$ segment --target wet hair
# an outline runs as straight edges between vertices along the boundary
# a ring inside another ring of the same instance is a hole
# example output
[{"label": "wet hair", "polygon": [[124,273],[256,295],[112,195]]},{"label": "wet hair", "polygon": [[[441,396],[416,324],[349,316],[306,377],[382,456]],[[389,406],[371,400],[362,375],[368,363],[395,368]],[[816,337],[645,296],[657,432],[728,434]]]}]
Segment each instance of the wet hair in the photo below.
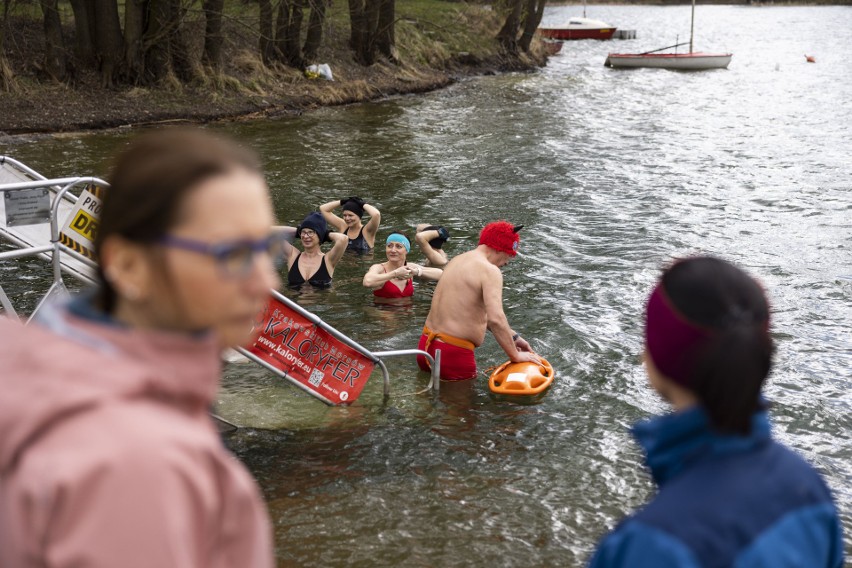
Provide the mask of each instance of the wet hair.
[{"label": "wet hair", "polygon": [[[108,237],[117,235],[131,242],[146,245],[153,244],[163,237],[181,221],[185,212],[182,207],[187,198],[203,181],[241,169],[261,175],[260,163],[255,154],[228,139],[198,128],[175,128],[150,132],[140,136],[118,155],[108,180],[110,185],[105,194],[98,230],[94,242],[95,251],[99,258],[104,242]],[[97,274],[99,288],[96,301],[109,314],[114,309],[117,296],[99,264]]]},{"label": "wet hair", "polygon": [[689,321],[713,331],[696,362],[689,389],[696,395],[716,430],[726,433],[748,434],[751,429],[751,416],[763,406],[760,391],[771,369],[774,347],[769,331],[769,306],[762,287],[745,272],[730,263],[714,257],[696,257],[677,262],[663,273],[662,286],[676,309]]}]

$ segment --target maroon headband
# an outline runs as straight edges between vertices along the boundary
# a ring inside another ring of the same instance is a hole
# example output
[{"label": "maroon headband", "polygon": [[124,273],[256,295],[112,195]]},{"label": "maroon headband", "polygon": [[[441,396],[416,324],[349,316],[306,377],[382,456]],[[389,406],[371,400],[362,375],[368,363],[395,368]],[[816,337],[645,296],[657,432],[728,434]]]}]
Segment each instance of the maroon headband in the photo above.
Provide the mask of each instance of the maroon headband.
[{"label": "maroon headband", "polygon": [[696,365],[706,343],[713,335],[713,331],[688,321],[674,306],[660,283],[652,293],[648,301],[646,312],[645,340],[647,352],[656,368],[666,377],[682,386],[689,387]]}]

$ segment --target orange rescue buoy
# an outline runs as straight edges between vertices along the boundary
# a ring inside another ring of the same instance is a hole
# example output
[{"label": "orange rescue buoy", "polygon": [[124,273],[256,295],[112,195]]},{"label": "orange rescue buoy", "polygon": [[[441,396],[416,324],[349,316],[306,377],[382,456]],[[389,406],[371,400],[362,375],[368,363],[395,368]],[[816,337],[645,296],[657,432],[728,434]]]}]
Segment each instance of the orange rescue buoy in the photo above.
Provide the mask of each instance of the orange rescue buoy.
[{"label": "orange rescue buoy", "polygon": [[550,363],[542,358],[540,364],[529,362],[514,363],[509,360],[494,370],[489,379],[489,388],[494,394],[509,395],[536,395],[544,391],[552,384],[554,377],[554,371]]}]

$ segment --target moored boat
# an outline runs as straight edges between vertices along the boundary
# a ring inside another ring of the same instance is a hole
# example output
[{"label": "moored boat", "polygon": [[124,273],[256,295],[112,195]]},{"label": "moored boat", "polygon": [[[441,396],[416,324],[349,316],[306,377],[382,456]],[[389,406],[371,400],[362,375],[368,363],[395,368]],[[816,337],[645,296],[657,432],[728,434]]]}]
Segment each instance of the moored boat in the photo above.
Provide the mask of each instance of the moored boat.
[{"label": "moored boat", "polygon": [[562,41],[569,40],[594,39],[603,40],[611,39],[617,28],[602,21],[581,17],[570,18],[569,22],[561,26],[548,28],[538,28],[539,33],[545,38]]},{"label": "moored boat", "polygon": [[[637,68],[641,67],[654,68],[661,68],[677,70],[696,70],[719,69],[727,68],[732,58],[732,53],[706,53],[693,51],[695,16],[695,0],[692,0],[690,31],[690,42],[686,43],[678,43],[674,45],[642,53],[630,54],[620,53],[622,54],[609,53],[603,65],[610,67],[625,68]],[[687,44],[689,48],[689,53],[659,53],[665,50],[679,47]]]},{"label": "moored boat", "polygon": [[605,65],[610,67],[629,68],[645,67],[650,68],[661,68],[681,70],[701,70],[727,68],[732,58],[732,53],[716,53],[692,52],[694,53],[655,53],[633,54],[620,54],[612,53],[608,54]]}]

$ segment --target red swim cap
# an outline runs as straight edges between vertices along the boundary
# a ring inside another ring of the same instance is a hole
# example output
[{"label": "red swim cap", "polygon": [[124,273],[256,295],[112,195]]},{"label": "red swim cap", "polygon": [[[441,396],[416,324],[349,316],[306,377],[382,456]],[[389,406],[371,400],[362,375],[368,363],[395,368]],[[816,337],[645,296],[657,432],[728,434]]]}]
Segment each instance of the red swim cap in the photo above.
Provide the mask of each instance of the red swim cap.
[{"label": "red swim cap", "polygon": [[511,256],[516,256],[520,237],[518,233],[522,226],[515,227],[511,224],[505,221],[498,221],[490,223],[483,228],[480,234],[479,245],[485,245],[499,252],[503,252]]}]

